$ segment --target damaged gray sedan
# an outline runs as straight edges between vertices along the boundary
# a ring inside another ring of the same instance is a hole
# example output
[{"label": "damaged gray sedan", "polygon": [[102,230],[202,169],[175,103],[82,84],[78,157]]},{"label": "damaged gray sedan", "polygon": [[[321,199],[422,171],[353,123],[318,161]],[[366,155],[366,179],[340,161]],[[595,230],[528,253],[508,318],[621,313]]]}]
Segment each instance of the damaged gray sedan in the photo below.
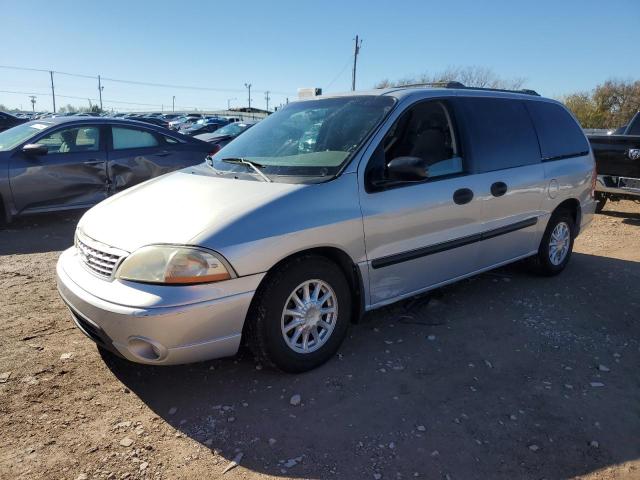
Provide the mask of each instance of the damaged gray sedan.
[{"label": "damaged gray sedan", "polygon": [[208,143],[181,135],[166,129],[135,121],[127,120],[84,117],[60,117],[27,122],[0,133],[0,221],[10,222],[14,217],[34,213],[87,208],[124,189],[168,172],[202,163],[212,148]]}]

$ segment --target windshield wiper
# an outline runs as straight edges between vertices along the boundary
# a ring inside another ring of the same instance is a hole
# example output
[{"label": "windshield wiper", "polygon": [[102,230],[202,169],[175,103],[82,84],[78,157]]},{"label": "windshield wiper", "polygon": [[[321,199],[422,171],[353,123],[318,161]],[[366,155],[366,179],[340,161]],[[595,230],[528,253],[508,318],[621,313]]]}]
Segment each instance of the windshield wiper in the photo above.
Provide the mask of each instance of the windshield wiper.
[{"label": "windshield wiper", "polygon": [[263,173],[259,168],[264,168],[264,165],[241,158],[240,157],[236,158],[232,157],[233,158],[225,158],[220,160],[223,162],[233,164],[241,164],[249,166],[252,169],[259,175],[267,182],[272,182],[272,180]]}]

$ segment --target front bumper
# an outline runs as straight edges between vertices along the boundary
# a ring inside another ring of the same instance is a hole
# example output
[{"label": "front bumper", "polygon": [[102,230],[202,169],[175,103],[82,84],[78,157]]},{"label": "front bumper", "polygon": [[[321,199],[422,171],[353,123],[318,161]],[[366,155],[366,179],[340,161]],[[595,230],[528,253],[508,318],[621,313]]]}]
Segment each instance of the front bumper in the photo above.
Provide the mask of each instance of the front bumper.
[{"label": "front bumper", "polygon": [[251,300],[264,274],[251,275],[217,283],[186,286],[150,285],[117,280],[109,281],[96,277],[82,266],[74,248],[70,248],[61,255],[57,265],[57,280],[59,293],[71,311],[74,322],[78,328],[96,343],[119,354],[129,360],[140,363],[169,365],[196,362],[236,354],[240,343],[242,329]]}]

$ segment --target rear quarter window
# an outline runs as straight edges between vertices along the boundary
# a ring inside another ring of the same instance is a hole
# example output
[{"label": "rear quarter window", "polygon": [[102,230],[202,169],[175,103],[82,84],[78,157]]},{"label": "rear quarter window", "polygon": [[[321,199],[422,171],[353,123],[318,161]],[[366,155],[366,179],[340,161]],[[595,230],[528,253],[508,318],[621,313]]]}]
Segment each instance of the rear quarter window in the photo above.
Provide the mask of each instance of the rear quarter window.
[{"label": "rear quarter window", "polygon": [[465,125],[466,151],[470,153],[469,163],[474,172],[485,172],[540,163],[540,152],[537,137],[530,117],[522,101],[499,98],[467,98],[461,97],[458,101],[460,112]]},{"label": "rear quarter window", "polygon": [[565,108],[557,104],[537,101],[528,101],[526,105],[536,129],[540,145],[542,160],[553,160],[588,154],[589,150],[588,142],[581,128]]}]

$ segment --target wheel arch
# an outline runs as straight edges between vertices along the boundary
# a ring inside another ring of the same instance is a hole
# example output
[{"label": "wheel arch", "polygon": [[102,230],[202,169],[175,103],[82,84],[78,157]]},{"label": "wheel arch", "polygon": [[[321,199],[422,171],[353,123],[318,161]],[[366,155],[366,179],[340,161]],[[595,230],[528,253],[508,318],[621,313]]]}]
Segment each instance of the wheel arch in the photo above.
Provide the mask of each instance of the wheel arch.
[{"label": "wheel arch", "polygon": [[365,311],[364,301],[365,297],[364,282],[360,270],[350,256],[344,251],[336,247],[327,247],[316,247],[303,250],[294,253],[282,259],[272,266],[260,283],[254,296],[254,300],[258,297],[264,285],[269,281],[271,274],[287,263],[297,258],[308,256],[318,256],[326,258],[336,264],[342,271],[356,300],[352,302],[352,322],[357,323]]},{"label": "wheel arch", "polygon": [[575,198],[568,198],[563,201],[553,210],[552,215],[560,211],[568,211],[573,218],[574,222],[574,226],[576,230],[576,237],[579,232],[581,221],[581,209],[580,202]]}]

